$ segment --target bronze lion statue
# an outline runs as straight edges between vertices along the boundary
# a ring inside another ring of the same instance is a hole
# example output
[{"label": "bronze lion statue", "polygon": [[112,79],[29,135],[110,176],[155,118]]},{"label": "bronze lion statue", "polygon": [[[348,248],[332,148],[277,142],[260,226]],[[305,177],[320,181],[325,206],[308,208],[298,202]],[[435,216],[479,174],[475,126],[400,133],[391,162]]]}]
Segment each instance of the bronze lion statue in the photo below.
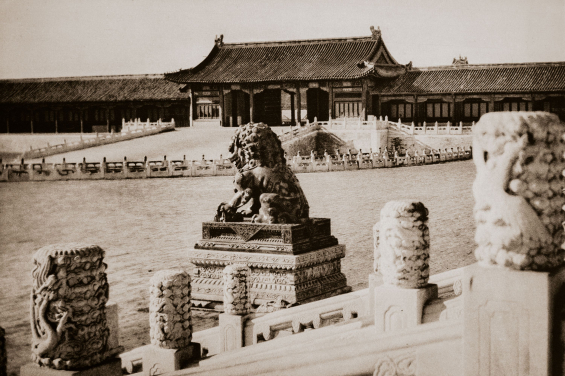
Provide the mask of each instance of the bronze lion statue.
[{"label": "bronze lion statue", "polygon": [[219,204],[214,221],[231,222],[241,222],[247,219],[255,223],[305,223],[309,217],[309,208],[308,203],[297,178],[287,165],[281,143],[277,136],[265,123],[249,123],[238,128],[229,146],[230,160],[236,167],[237,171],[234,178],[235,194],[229,202]]}]

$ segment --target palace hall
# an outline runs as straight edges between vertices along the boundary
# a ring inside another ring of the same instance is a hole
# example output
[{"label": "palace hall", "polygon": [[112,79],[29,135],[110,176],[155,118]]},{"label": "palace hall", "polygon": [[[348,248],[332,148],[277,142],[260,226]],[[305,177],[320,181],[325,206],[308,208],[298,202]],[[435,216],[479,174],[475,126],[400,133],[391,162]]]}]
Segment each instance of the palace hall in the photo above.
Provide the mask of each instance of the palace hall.
[{"label": "palace hall", "polygon": [[467,125],[477,121],[485,113],[495,111],[545,111],[554,113],[565,121],[565,62],[505,64],[469,64],[467,58],[455,58],[450,65],[431,67],[413,67],[411,61],[404,64],[397,62],[385,44],[380,29],[371,27],[369,36],[324,39],[239,43],[225,43],[223,36],[217,37],[208,56],[195,67],[158,75],[85,77],[46,79],[0,80],[0,132],[83,132],[119,130],[122,120],[138,119],[154,121],[175,119],[176,126],[215,127],[233,127],[250,122],[263,122],[271,126],[286,125],[347,117],[366,119],[375,116],[405,123],[462,123]]}]

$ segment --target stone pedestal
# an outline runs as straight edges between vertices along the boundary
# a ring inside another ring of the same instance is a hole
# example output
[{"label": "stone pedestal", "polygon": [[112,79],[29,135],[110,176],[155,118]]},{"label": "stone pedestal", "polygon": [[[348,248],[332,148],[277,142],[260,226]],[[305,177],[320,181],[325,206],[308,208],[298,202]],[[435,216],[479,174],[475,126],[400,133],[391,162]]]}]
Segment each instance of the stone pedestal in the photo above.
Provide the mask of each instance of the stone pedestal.
[{"label": "stone pedestal", "polygon": [[374,288],[375,293],[374,300],[375,327],[378,332],[386,332],[414,327],[422,323],[423,308],[426,301],[437,298],[438,294],[438,289],[436,284],[428,284],[427,286],[416,289],[410,289],[387,285],[382,285]]},{"label": "stone pedestal", "polygon": [[304,303],[351,291],[341,270],[341,260],[345,255],[345,245],[339,245],[337,239],[331,235],[330,219],[311,219],[310,224],[258,224],[242,222],[203,222],[203,238],[188,253],[189,260],[196,266],[192,284],[194,300],[208,302],[223,302],[223,287],[222,274],[225,266],[233,264],[247,265],[251,271],[250,301],[254,306],[281,298],[288,303]]},{"label": "stone pedestal", "polygon": [[20,376],[122,376],[121,362],[121,358],[113,358],[95,366],[80,370],[74,370],[70,371],[66,370],[58,370],[37,365],[38,364],[30,363],[25,365],[20,368]]},{"label": "stone pedestal", "polygon": [[118,304],[114,302],[110,301],[106,305],[106,317],[109,333],[107,342],[109,349],[120,349],[121,352],[124,349],[120,347],[119,340],[119,332],[118,309]]},{"label": "stone pedestal", "polygon": [[219,315],[219,317],[220,339],[219,337],[220,344],[219,348],[221,352],[225,352],[235,350],[244,346],[243,339],[243,327],[245,320],[245,316],[234,315],[223,313]]},{"label": "stone pedestal", "polygon": [[171,372],[189,367],[189,364],[199,362],[201,351],[199,343],[191,343],[189,346],[178,349],[167,349],[152,345],[146,346],[143,356],[143,375],[148,376],[156,376],[164,373]]},{"label": "stone pedestal", "polygon": [[563,375],[564,332],[562,320],[565,301],[565,267],[553,272],[516,271],[498,268],[485,268],[476,264],[465,268],[463,281],[464,323],[464,375],[511,375],[515,376],[530,375]]},{"label": "stone pedestal", "polygon": [[369,285],[368,290],[369,288],[368,305],[368,315],[370,316],[374,315],[375,311],[375,292],[377,287],[383,285],[383,279],[381,274],[374,272],[369,275]]}]

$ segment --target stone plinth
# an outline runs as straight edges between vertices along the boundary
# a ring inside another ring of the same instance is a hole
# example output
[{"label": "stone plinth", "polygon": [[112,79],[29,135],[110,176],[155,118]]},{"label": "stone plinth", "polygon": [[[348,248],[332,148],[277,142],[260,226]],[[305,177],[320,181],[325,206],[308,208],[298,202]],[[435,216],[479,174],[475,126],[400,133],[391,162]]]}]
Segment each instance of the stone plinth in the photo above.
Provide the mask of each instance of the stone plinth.
[{"label": "stone plinth", "polygon": [[385,285],[378,286],[374,290],[374,301],[375,327],[378,332],[387,332],[414,327],[422,323],[422,318],[423,308],[426,302],[430,300],[438,298],[438,287],[434,284],[428,284],[427,286],[415,289],[400,288],[395,286]]},{"label": "stone plinth", "polygon": [[161,374],[183,369],[188,367],[191,363],[195,363],[199,361],[201,352],[200,344],[196,343],[191,343],[189,346],[177,349],[169,349],[161,348],[155,345],[147,346],[143,355],[143,376],[156,376]]},{"label": "stone plinth", "polygon": [[300,254],[339,244],[337,239],[331,235],[331,219],[319,218],[312,218],[308,224],[262,224],[243,222],[202,222],[202,239],[195,244],[195,249],[202,249],[256,253],[287,254]]},{"label": "stone plinth", "polygon": [[235,350],[244,346],[243,331],[244,330],[245,316],[222,313],[219,316],[220,339],[219,337],[220,347],[219,346],[220,352],[225,352]]},{"label": "stone plinth", "polygon": [[[251,304],[257,305],[281,298],[288,303],[305,302],[316,300],[350,291],[345,277],[341,271],[341,260],[345,255],[345,246],[337,244],[337,240],[330,233],[330,219],[313,219],[314,225],[278,225],[242,223],[205,223],[203,227],[203,240],[197,243],[197,247],[188,251],[189,260],[196,266],[193,282],[193,299],[211,302],[222,302],[224,293],[222,280],[224,267],[233,264],[247,265],[251,269],[250,280],[251,284],[250,291]],[[224,233],[229,228],[233,229],[240,225],[245,225],[247,235],[229,236]],[[322,239],[326,239],[332,246],[324,246]],[[305,244],[310,248],[309,252],[299,247]],[[226,241],[219,246],[216,242],[217,238]],[[214,229],[222,229],[220,235],[215,235]],[[224,247],[228,240],[231,247]],[[206,246],[210,249],[200,249]]]},{"label": "stone plinth", "polygon": [[565,298],[565,267],[553,272],[518,271],[493,267],[488,269],[475,264],[464,269],[463,287],[464,347],[464,376],[477,375],[563,375],[563,313]]}]

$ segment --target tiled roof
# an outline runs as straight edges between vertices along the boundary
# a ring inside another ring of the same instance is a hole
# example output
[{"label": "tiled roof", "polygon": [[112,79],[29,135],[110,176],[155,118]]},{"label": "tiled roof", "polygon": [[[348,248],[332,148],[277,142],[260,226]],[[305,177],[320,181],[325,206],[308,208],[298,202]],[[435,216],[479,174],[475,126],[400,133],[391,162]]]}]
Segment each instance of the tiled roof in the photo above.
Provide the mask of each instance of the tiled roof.
[{"label": "tiled roof", "polygon": [[384,94],[422,94],[445,93],[473,93],[516,92],[565,91],[565,62],[552,63],[497,64],[487,65],[459,65],[439,67],[416,68],[395,79],[378,83],[374,90]]},{"label": "tiled roof", "polygon": [[188,95],[179,91],[180,85],[166,80],[162,74],[158,75],[134,75],[79,77],[32,79],[0,80],[0,104],[27,103],[103,102],[187,99]]},{"label": "tiled roof", "polygon": [[206,59],[194,68],[166,74],[166,78],[172,81],[182,83],[233,83],[345,79],[357,79],[374,73],[374,62],[380,66],[397,68],[401,66],[389,54],[380,36],[371,37],[274,42],[231,44],[217,43]]}]

